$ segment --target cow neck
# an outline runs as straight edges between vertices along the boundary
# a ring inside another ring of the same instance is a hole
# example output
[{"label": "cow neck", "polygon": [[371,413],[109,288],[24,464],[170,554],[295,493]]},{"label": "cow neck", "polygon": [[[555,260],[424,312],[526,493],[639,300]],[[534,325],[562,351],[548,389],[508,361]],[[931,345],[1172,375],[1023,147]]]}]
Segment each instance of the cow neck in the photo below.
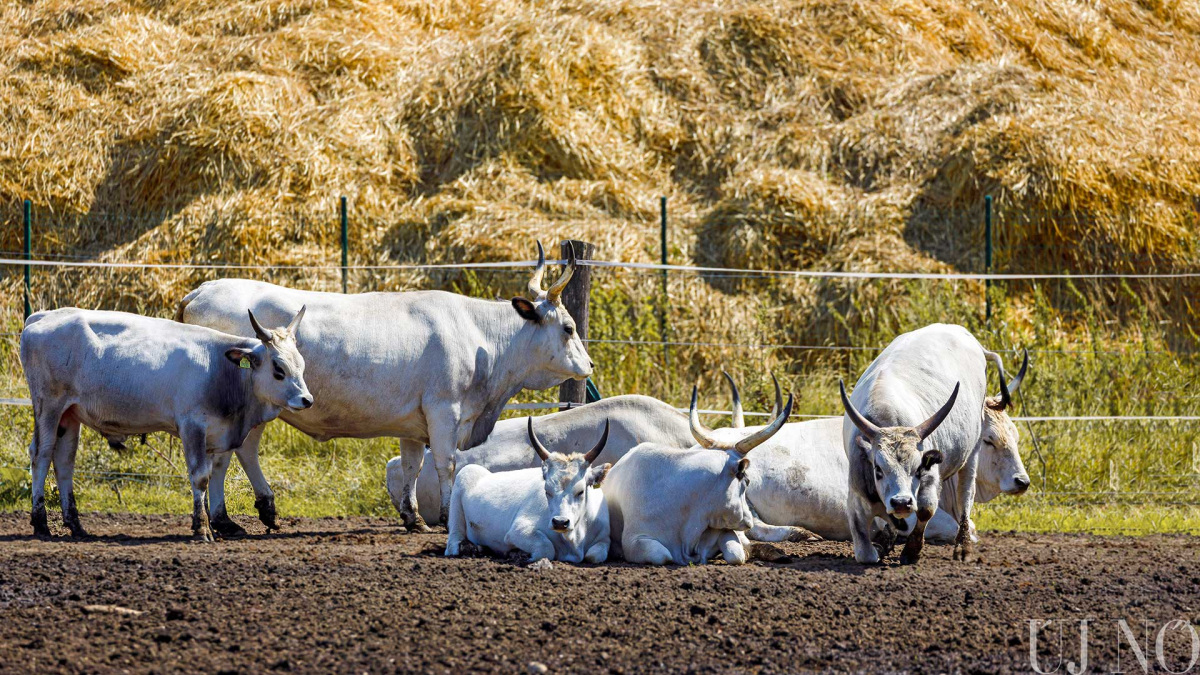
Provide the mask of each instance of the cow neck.
[{"label": "cow neck", "polygon": [[480,408],[465,447],[459,449],[466,450],[481,444],[490,434],[506,403],[525,387],[525,379],[528,369],[516,365],[527,363],[529,346],[528,333],[523,336],[528,321],[518,316],[510,304],[484,301],[484,306],[493,314],[481,323],[481,328],[487,339],[495,347],[488,360],[476,360],[471,389],[472,397],[480,402]]}]

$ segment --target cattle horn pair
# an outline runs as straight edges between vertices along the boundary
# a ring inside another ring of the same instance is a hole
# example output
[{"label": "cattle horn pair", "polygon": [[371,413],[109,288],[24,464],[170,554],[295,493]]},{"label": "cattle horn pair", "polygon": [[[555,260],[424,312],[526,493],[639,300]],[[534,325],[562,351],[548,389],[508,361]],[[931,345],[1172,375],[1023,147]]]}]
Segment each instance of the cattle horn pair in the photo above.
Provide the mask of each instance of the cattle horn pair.
[{"label": "cattle horn pair", "polygon": [[[546,299],[552,303],[559,303],[561,294],[572,277],[577,264],[573,244],[568,244],[568,258],[566,268],[558,280],[546,292]],[[538,262],[533,274],[528,283],[528,291],[531,300],[537,301],[542,293],[542,285],[545,269],[545,253],[541,242],[537,240],[538,256]]]},{"label": "cattle horn pair", "polygon": [[694,385],[692,395],[689,417],[691,431],[695,439],[702,447],[710,449],[732,450],[744,455],[770,438],[781,429],[791,413],[794,401],[791,392],[781,413],[776,416],[771,423],[762,429],[732,444],[720,441],[713,436],[713,432],[702,424],[699,420],[698,409],[698,388]]},{"label": "cattle horn pair", "polygon": [[997,365],[999,370],[1000,384],[1000,400],[994,405],[989,403],[988,407],[997,411],[1003,411],[1012,405],[1012,395],[1017,392],[1026,374],[1029,363],[1029,357],[1028,350],[1024,349],[1023,361],[1018,373],[1011,381],[1005,384],[1006,374],[1001,363],[997,360]]},{"label": "cattle horn pair", "polygon": [[[254,315],[252,311],[248,309],[248,315],[253,330],[257,338],[264,343],[269,343],[274,339],[274,335],[269,331],[263,328]],[[294,338],[299,325],[306,311],[306,305],[303,305],[285,329],[289,336]]]},{"label": "cattle horn pair", "polygon": [[[527,418],[528,424],[528,435],[530,443],[538,456],[543,462],[549,459],[550,454],[537,437],[533,427],[533,418],[531,416]],[[610,421],[606,419],[603,433],[598,443],[588,452],[584,456],[585,461],[590,465],[597,459],[605,446],[609,437]]]},{"label": "cattle horn pair", "polygon": [[[853,405],[848,398],[843,381],[839,380],[839,385],[842,403],[847,415],[867,440],[873,442],[879,434],[880,428],[862,415]],[[922,441],[932,434],[945,419],[953,407],[959,392],[960,383],[956,383],[953,391],[946,403],[928,419],[913,428]]]},{"label": "cattle horn pair", "polygon": [[[745,428],[745,422],[743,409],[738,388],[732,377],[725,371],[721,371],[723,376],[726,378],[730,386],[732,399],[732,428]],[[772,417],[777,417],[782,406],[782,399],[780,386],[776,377],[772,372],[771,376],[774,384],[775,399],[771,414]]]}]

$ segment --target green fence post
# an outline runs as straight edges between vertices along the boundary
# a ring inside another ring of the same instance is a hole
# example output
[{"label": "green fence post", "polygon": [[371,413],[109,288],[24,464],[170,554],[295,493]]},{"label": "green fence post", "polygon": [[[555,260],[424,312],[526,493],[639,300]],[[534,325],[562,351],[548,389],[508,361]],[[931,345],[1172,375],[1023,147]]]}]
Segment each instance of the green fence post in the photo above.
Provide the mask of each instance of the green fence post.
[{"label": "green fence post", "polygon": [[344,195],[340,197],[341,250],[342,284],[342,290],[344,294],[348,293],[348,226],[347,199]]},{"label": "green fence post", "polygon": [[[993,255],[992,212],[993,199],[991,195],[985,195],[985,272],[990,275],[992,273]],[[985,280],[985,318],[989,326],[992,314],[991,299],[991,294],[992,280],[989,278]]]},{"label": "green fence post", "polygon": [[[663,268],[661,277],[663,302],[660,317],[660,333],[663,342],[665,366],[669,369],[670,365],[670,347],[668,343],[667,326],[667,316],[669,309],[668,274],[667,270]],[[660,199],[660,238],[661,264],[665,266],[668,262],[667,233],[668,218],[667,211],[667,197],[663,195]]]},{"label": "green fence post", "polygon": [[[32,209],[31,200],[27,199],[24,202],[24,252],[26,261],[32,260]],[[27,320],[32,313],[31,300],[31,265],[27,264],[24,270],[24,316]]]}]

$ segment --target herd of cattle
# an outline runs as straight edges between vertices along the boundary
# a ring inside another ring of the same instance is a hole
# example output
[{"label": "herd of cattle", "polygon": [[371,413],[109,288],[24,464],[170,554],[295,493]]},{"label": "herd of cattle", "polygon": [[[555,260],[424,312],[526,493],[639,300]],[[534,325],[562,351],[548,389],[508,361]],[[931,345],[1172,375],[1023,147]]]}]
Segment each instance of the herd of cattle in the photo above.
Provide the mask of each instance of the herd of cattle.
[{"label": "herd of cattle", "polygon": [[[1018,431],[1006,411],[1029,366],[1027,352],[1017,377],[1007,383],[1002,361],[960,326],[936,324],[897,337],[860,376],[851,395],[841,388],[844,418],[788,423],[794,398],[784,401],[777,380],[770,424],[746,428],[738,390],[731,377],[733,426],[714,430],[700,423],[694,388],[689,416],[650,396],[624,395],[538,418],[498,420],[507,401],[523,389],[544,389],[593,374],[593,364],[560,297],[576,266],[572,256],[558,280],[544,290],[545,257],[539,242],[539,260],[524,296],[500,303],[438,291],[346,295],[290,289],[258,281],[231,279],[206,282],[183,298],[173,321],[125,313],[67,308],[32,314],[22,331],[20,353],[33,404],[35,424],[29,451],[33,478],[31,521],[36,534],[48,535],[44,485],[53,462],[65,525],[74,537],[84,536],[73,491],[73,469],[81,426],[89,426],[119,448],[129,436],[163,431],[181,438],[193,494],[193,535],[200,541],[244,532],[227,514],[223,485],[231,457],[236,453],[254,489],[259,517],[268,528],[278,528],[273,493],[258,464],[258,447],[265,425],[277,417],[316,439],[396,437],[401,453],[387,464],[387,489],[409,531],[428,531],[430,521],[447,524],[446,555],[457,555],[468,545],[570,562],[622,559],[648,565],[702,563],[719,556],[733,564],[747,561],[750,540],[779,541],[819,537],[852,541],[856,560],[874,564],[903,538],[902,562],[917,562],[924,540],[955,544],[954,557],[965,560],[975,539],[970,515],[974,503],[1025,491],[1031,484],[1018,455]],[[987,396],[987,362],[999,370],[999,395]]]}]

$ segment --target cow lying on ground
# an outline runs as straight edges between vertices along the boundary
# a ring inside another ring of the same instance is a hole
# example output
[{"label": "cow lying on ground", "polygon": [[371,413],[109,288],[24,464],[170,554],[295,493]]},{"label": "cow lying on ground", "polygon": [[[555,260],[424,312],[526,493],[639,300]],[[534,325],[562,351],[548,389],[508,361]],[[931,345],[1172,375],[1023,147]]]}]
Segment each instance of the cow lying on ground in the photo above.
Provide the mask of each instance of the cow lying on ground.
[{"label": "cow lying on ground", "polygon": [[493,473],[478,465],[468,465],[458,471],[451,499],[446,556],[458,556],[465,541],[501,554],[517,549],[528,553],[532,560],[549,559],[577,563],[583,561],[598,563],[607,560],[610,541],[608,508],[600,488],[612,464],[593,466],[605,446],[609,433],[607,422],[599,442],[585,454],[550,452],[542,445],[534,430],[533,417],[527,419],[528,438],[542,467]]},{"label": "cow lying on ground", "polygon": [[248,320],[257,339],[247,339],[201,327],[126,313],[65,308],[31,315],[21,335],[20,353],[34,407],[35,427],[30,452],[33,479],[31,520],[36,534],[49,535],[43,489],[52,460],[62,501],[64,523],[75,537],[87,535],[79,521],[73,487],[73,470],[81,425],[88,426],[119,447],[127,436],[165,431],[181,438],[193,492],[193,534],[197,540],[212,541],[208,515],[203,507],[213,462],[211,453],[228,453],[240,447],[253,429],[278,416],[282,410],[299,411],[310,407],[314,402],[304,380],[305,361],[296,349],[295,335],[305,311],[302,306],[284,329],[265,330],[250,312]]},{"label": "cow lying on ground", "polygon": [[[430,447],[441,489],[440,518],[444,523],[454,472],[456,450],[472,448],[486,440],[508,399],[523,389],[546,389],[569,379],[586,379],[594,367],[560,297],[576,266],[572,255],[565,272],[547,291],[541,288],[546,259],[539,243],[539,262],[528,285],[528,297],[515,297],[509,302],[496,302],[439,291],[346,294],[295,290],[253,280],[231,279],[206,282],[182,299],[176,319],[236,334],[247,334],[250,327],[245,321],[247,308],[269,321],[281,320],[304,303],[310,311],[299,340],[312,364],[306,376],[319,402],[310,411],[282,413],[284,421],[316,439],[398,437],[409,483],[403,487],[401,516],[409,530],[426,531],[413,488],[423,462],[425,445]],[[273,493],[258,466],[258,447],[263,427],[254,428],[237,454],[253,486],[260,518],[269,527],[276,527]],[[239,534],[242,528],[227,518],[213,520],[218,531]],[[214,516],[225,513],[223,492],[214,489],[211,506]],[[214,467],[214,486],[222,485],[229,457]]]},{"label": "cow lying on ground", "polygon": [[[614,463],[640,442],[650,442],[685,448],[695,445],[686,416],[668,404],[648,396],[621,395],[537,418],[538,436],[546,445],[564,453],[585,452],[607,425],[611,423],[611,434],[597,462]],[[457,454],[457,466],[461,467],[477,464],[493,472],[510,471],[541,466],[541,459],[530,450],[524,418],[499,420],[486,442]],[[416,484],[416,493],[420,514],[427,524],[439,524],[440,487],[432,461],[424,461]],[[399,512],[404,508],[404,489],[407,484],[403,457],[397,455],[386,464],[386,484],[393,504]]]},{"label": "cow lying on ground", "polygon": [[771,438],[783,425],[792,409],[793,400],[791,396],[780,415],[768,426],[751,434],[731,429],[709,430],[699,422],[697,410],[697,391],[694,387],[691,402],[690,427],[697,444],[687,449],[648,443],[639,444],[614,465],[605,486],[605,495],[609,504],[614,552],[628,561],[653,565],[704,563],[719,552],[728,563],[741,564],[747,560],[746,540],[742,532],[752,525],[751,512],[746,497],[748,460],[745,456],[755,447]]}]

